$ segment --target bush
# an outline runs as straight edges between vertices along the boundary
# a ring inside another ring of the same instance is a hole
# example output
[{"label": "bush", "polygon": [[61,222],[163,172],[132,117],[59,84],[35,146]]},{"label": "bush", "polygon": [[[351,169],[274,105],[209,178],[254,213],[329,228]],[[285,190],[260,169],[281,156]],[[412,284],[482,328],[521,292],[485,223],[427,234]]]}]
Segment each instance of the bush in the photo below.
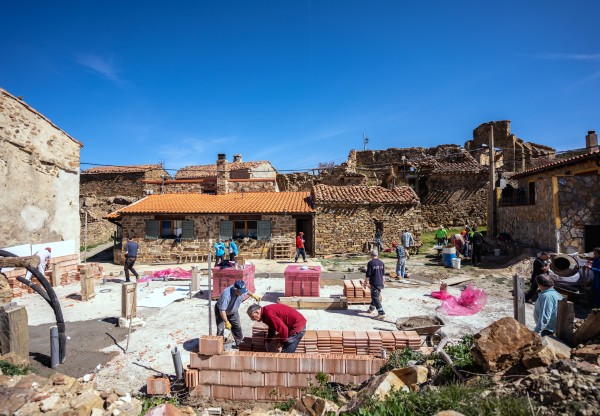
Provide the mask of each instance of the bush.
[{"label": "bush", "polygon": [[31,373],[32,369],[28,366],[22,365],[16,365],[12,364],[7,361],[0,360],[0,370],[3,375],[13,376],[14,375],[25,375]]},{"label": "bush", "polygon": [[[473,335],[464,335],[461,339],[459,343],[445,346],[444,350],[452,360],[456,368],[460,371],[464,371],[470,373],[480,374],[484,373],[483,368],[476,363],[470,351],[470,349],[473,343]],[[432,354],[431,358],[434,360],[433,366],[439,370],[437,381],[438,384],[445,384],[457,381],[457,377],[440,355],[436,354]]]},{"label": "bush", "polygon": [[407,367],[409,361],[415,361],[419,362],[424,360],[425,356],[421,353],[413,350],[409,348],[406,348],[402,350],[395,350],[389,353],[387,361],[385,365],[380,369],[380,373],[384,373],[393,369]]}]

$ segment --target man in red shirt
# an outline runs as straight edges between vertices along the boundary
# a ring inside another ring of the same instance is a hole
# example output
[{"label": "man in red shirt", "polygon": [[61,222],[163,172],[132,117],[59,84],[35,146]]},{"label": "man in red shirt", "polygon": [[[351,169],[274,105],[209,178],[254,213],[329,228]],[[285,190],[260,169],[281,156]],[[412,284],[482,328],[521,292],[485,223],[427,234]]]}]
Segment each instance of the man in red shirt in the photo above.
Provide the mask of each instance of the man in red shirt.
[{"label": "man in red shirt", "polygon": [[279,340],[283,343],[278,352],[289,353],[294,353],[298,345],[306,330],[306,319],[295,309],[283,304],[273,304],[261,307],[257,304],[253,304],[248,308],[247,312],[250,318],[254,321],[260,321],[264,323],[268,326],[267,343],[267,350],[270,351],[271,343],[276,331],[279,337]]},{"label": "man in red shirt", "polygon": [[296,252],[295,261],[296,263],[300,255],[302,255],[304,263],[305,262],[307,262],[306,258],[306,254],[305,250],[303,232],[299,232],[299,233],[296,239]]}]

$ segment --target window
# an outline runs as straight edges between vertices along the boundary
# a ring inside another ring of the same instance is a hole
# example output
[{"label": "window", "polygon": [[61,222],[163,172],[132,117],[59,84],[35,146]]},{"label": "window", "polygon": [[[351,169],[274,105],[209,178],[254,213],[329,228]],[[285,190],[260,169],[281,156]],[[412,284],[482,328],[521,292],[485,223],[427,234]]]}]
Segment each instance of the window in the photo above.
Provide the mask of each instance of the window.
[{"label": "window", "polygon": [[261,240],[269,240],[271,237],[271,221],[263,221],[252,219],[236,219],[231,221],[220,221],[219,234],[221,239],[227,239],[231,237],[235,240],[240,240],[246,238]]},{"label": "window", "polygon": [[531,205],[535,205],[535,182],[529,182],[528,186],[529,204]]},{"label": "window", "polygon": [[172,219],[160,219],[158,220],[148,220],[146,223],[146,239],[174,239],[178,238],[185,239],[194,239],[194,224],[192,220]]}]

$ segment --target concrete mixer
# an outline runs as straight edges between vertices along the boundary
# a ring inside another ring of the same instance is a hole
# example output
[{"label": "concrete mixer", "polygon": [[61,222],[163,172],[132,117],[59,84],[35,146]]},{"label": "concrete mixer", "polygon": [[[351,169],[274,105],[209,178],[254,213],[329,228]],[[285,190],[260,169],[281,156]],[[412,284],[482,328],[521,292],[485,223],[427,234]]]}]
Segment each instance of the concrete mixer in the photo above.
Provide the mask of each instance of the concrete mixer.
[{"label": "concrete mixer", "polygon": [[571,255],[565,254],[556,254],[551,256],[550,271],[550,275],[554,281],[556,290],[570,299],[575,300],[584,297],[586,293],[585,286],[586,280],[582,272],[580,261],[575,254]]}]

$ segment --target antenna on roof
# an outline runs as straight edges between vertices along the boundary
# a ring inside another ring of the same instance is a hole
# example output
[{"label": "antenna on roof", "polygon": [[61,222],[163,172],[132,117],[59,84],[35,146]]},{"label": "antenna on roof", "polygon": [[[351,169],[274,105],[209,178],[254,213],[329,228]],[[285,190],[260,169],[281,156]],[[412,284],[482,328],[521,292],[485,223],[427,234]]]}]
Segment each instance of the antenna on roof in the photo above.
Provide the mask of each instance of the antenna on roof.
[{"label": "antenna on roof", "polygon": [[364,132],[363,133],[363,150],[366,151],[366,147],[368,142],[369,142],[369,138],[366,136]]}]

